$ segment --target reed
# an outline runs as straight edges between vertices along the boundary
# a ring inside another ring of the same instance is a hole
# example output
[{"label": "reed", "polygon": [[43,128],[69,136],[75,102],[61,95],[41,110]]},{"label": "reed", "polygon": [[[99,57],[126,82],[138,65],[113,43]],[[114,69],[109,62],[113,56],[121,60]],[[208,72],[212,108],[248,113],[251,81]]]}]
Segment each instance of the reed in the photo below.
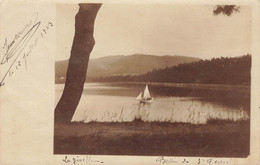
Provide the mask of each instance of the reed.
[{"label": "reed", "polygon": [[138,111],[133,110],[129,112],[122,107],[120,111],[116,111],[112,112],[108,110],[107,110],[98,118],[90,117],[85,111],[84,116],[84,123],[95,122],[147,122],[151,122],[178,123],[180,122],[193,124],[197,125],[198,124],[207,124],[210,122],[214,121],[218,121],[219,123],[224,122],[232,122],[247,120],[249,119],[249,115],[241,109],[238,109],[238,111],[231,110],[227,110],[226,114],[221,111],[217,113],[216,112],[212,113],[210,108],[211,107],[206,105],[204,106],[208,107],[208,111],[200,111],[198,108],[201,106],[198,106],[196,102],[192,101],[190,105],[187,106],[187,109],[184,109],[182,113],[183,113],[188,116],[187,117],[186,121],[181,121],[175,116],[177,112],[175,112],[174,101],[173,103],[173,107],[171,111],[168,116],[164,117],[152,117],[152,113],[145,109],[142,110],[138,109]]}]

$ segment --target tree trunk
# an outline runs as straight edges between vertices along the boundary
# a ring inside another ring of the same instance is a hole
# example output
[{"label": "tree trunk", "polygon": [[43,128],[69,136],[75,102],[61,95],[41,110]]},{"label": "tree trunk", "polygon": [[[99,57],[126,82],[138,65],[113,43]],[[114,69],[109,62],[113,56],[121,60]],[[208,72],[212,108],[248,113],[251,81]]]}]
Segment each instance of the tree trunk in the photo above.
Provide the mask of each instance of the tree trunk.
[{"label": "tree trunk", "polygon": [[86,75],[88,64],[90,54],[94,46],[95,42],[93,35],[94,29],[94,24],[97,13],[101,6],[101,4],[79,4],[79,10],[75,18],[75,33],[68,66],[66,78],[65,87],[62,95],[55,109],[55,122],[70,122],[77,107],[83,91],[84,83],[86,79]]}]

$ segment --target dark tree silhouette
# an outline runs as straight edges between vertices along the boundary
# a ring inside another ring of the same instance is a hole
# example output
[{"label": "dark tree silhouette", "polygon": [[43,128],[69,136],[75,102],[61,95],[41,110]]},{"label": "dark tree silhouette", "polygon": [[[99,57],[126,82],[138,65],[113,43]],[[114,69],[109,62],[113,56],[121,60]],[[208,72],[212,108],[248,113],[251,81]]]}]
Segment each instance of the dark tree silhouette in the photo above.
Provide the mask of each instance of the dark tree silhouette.
[{"label": "dark tree silhouette", "polygon": [[222,13],[223,14],[229,16],[233,15],[231,14],[235,12],[240,12],[240,7],[235,5],[216,5],[214,8],[213,13],[214,15],[218,15]]},{"label": "dark tree silhouette", "polygon": [[136,75],[116,76],[96,78],[95,81],[106,82],[158,82],[181,83],[185,83],[208,84],[229,84],[250,85],[251,60],[251,56],[252,55],[248,54],[241,57],[232,57],[234,58],[228,57],[215,58],[208,60],[201,60],[196,62],[180,64],[176,66],[159,69],[156,69],[152,71],[142,75]]},{"label": "dark tree silhouette", "polygon": [[75,33],[69,61],[69,64],[66,77],[65,87],[62,96],[57,105],[55,109],[55,122],[59,121],[60,122],[70,122],[78,104],[83,90],[84,84],[86,77],[86,73],[90,54],[94,46],[95,42],[93,35],[94,29],[94,22],[97,14],[102,4],[79,4],[79,10],[75,18]]}]

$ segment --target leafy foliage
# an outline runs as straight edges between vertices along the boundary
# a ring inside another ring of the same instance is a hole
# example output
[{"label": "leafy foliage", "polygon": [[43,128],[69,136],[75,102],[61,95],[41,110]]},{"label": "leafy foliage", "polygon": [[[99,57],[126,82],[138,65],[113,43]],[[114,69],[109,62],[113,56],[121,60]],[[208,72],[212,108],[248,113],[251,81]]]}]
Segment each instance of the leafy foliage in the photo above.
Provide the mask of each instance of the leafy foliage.
[{"label": "leafy foliage", "polygon": [[216,15],[222,14],[221,13],[225,15],[229,16],[233,15],[231,14],[235,12],[240,12],[240,7],[235,5],[219,5],[215,6],[215,7],[213,11],[213,14]]}]

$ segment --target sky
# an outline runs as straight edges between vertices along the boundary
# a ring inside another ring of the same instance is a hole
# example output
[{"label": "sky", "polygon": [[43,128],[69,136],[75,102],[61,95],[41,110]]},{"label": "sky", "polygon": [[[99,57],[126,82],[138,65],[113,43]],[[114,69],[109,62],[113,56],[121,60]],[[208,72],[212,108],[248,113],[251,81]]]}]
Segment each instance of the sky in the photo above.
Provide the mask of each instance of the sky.
[{"label": "sky", "polygon": [[[136,4],[103,4],[98,13],[95,23],[94,36],[96,43],[92,52],[89,58],[95,58],[114,55],[146,54],[162,56],[163,55],[178,55],[194,57],[198,57],[202,59],[209,59],[215,57],[231,57],[240,56],[251,52],[251,8],[248,6],[241,6],[241,11],[229,17],[224,15],[213,16],[213,11],[214,6],[208,5],[170,5],[164,4],[160,5]],[[57,6],[56,11],[57,15],[56,19],[57,49],[56,60],[61,60],[69,58],[74,35],[74,26],[75,22],[74,18],[79,8],[77,4],[62,4]]]}]

